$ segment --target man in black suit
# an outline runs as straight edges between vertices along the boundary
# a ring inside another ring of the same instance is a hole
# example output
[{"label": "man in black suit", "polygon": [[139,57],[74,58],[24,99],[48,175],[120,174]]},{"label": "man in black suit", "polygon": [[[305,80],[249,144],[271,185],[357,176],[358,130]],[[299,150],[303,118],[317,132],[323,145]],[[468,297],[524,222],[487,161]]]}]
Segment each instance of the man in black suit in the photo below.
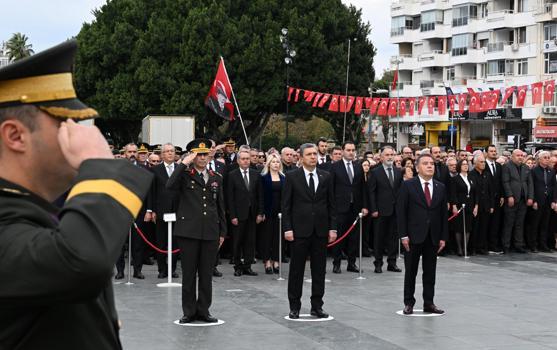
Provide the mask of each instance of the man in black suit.
[{"label": "man in black suit", "polygon": [[443,163],[441,156],[441,149],[437,146],[432,146],[431,149],[431,154],[434,159],[435,163],[434,179],[441,182],[448,188],[450,176],[448,167]]},{"label": "man in black suit", "polygon": [[504,196],[502,190],[502,165],[496,162],[498,157],[497,148],[493,145],[489,145],[486,150],[486,168],[487,172],[490,177],[490,187],[492,195],[493,211],[489,217],[488,244],[488,249],[491,254],[498,254],[502,252],[500,249],[501,231],[501,225],[502,207],[504,203]]},{"label": "man in black suit", "polygon": [[486,168],[485,158],[483,153],[478,153],[473,157],[474,169],[469,172],[469,181],[475,186],[475,194],[473,195],[478,206],[477,215],[473,218],[472,241],[472,251],[481,255],[487,254],[488,242],[489,219],[489,215],[493,213],[494,209],[494,204],[492,190],[490,185],[491,177],[488,170]]},{"label": "man in black suit", "polygon": [[285,235],[285,239],[291,243],[291,256],[288,286],[288,295],[290,307],[289,318],[298,319],[301,306],[301,300],[306,259],[310,255],[311,263],[312,288],[311,303],[311,315],[321,318],[327,318],[328,314],[322,310],[325,285],[325,278],[327,243],[335,240],[337,236],[335,206],[332,178],[328,172],[316,168],[317,162],[317,147],[313,144],[304,144],[300,148],[302,167],[286,174],[282,197],[283,230]]},{"label": "man in black suit", "polygon": [[328,143],[326,139],[324,138],[320,138],[317,143],[318,151],[318,167],[329,162],[330,162],[330,157],[328,154]]},{"label": "man in black suit", "polygon": [[197,139],[190,142],[187,146],[188,155],[182,158],[167,183],[167,188],[179,192],[179,204],[178,208],[175,234],[180,251],[183,275],[182,282],[182,303],[183,315],[179,323],[190,323],[196,320],[211,323],[219,321],[210,315],[209,310],[212,300],[212,273],[217,252],[226,235],[226,224],[222,178],[219,174],[207,169],[207,154],[209,153],[210,141],[205,139]]},{"label": "man in black suit", "polygon": [[283,172],[285,173],[296,169],[296,166],[293,161],[294,153],[294,149],[293,149],[289,147],[283,147],[281,151],[281,158],[283,165]]},{"label": "man in black suit", "polygon": [[[342,145],[343,157],[338,162],[332,163],[329,170],[332,178],[337,216],[338,229],[342,235],[351,225],[361,211],[365,217],[368,213],[367,205],[368,200],[367,193],[364,189],[363,171],[361,165],[355,159],[356,148],[354,142],[348,141]],[[357,230],[353,230],[344,241],[334,246],[332,250],[333,258],[333,273],[341,273],[341,261],[342,249],[345,248],[348,256],[348,264],[347,271],[356,272],[360,272],[355,262],[359,249],[359,238]]]},{"label": "man in black suit", "polygon": [[555,205],[554,191],[556,179],[555,178],[555,171],[549,167],[550,159],[550,153],[546,151],[541,151],[538,156],[538,166],[531,170],[534,193],[534,199],[532,215],[531,226],[528,231],[528,245],[532,252],[537,252],[538,246],[541,251],[546,252],[550,252],[547,245],[549,220],[551,210]]},{"label": "man in black suit", "polygon": [[396,264],[397,246],[398,240],[396,234],[396,200],[402,181],[402,175],[401,170],[394,166],[393,161],[395,153],[393,148],[389,146],[385,146],[381,153],[381,165],[372,170],[368,183],[370,207],[371,214],[375,221],[374,239],[375,273],[382,273],[383,253],[386,247],[387,255],[388,271],[399,272],[403,271]]},{"label": "man in black suit", "polygon": [[256,225],[264,220],[264,211],[263,192],[261,178],[259,174],[256,170],[250,168],[250,152],[247,150],[240,150],[237,155],[239,168],[232,171],[228,174],[226,186],[226,193],[227,207],[233,230],[233,250],[235,266],[235,276],[248,275],[253,277],[258,274],[251,269],[255,256],[255,241]]},{"label": "man in black suit", "polygon": [[433,179],[435,168],[433,156],[426,154],[421,154],[416,161],[418,176],[402,183],[397,200],[397,216],[399,236],[405,249],[404,308],[403,313],[407,315],[413,313],[413,307],[416,301],[414,297],[415,283],[420,257],[422,257],[424,312],[441,314],[445,312],[438,308],[433,301],[434,295],[437,255],[444,248],[448,233],[447,197],[445,185],[437,180]]},{"label": "man in black suit", "polygon": [[[175,157],[175,147],[170,143],[162,145],[161,156],[163,161],[158,165],[150,169],[154,175],[151,192],[147,201],[147,209],[146,220],[151,220],[156,222],[156,238],[157,246],[162,249],[169,249],[173,250],[176,247],[168,247],[168,225],[163,219],[165,213],[175,213],[178,206],[178,192],[167,189],[166,185],[170,177],[174,172],[177,165],[174,161]],[[163,279],[168,277],[167,254],[157,253],[158,278]],[[177,278],[176,270],[177,254],[172,255],[172,277]]]},{"label": "man in black suit", "polygon": [[511,238],[513,238],[514,248],[517,253],[528,253],[524,248],[524,223],[527,207],[533,205],[533,195],[534,189],[529,168],[524,163],[523,165],[525,154],[521,149],[516,149],[512,151],[511,160],[502,167],[502,184],[504,196],[507,198],[504,211],[504,222],[502,236],[503,253],[508,253],[510,248]]}]

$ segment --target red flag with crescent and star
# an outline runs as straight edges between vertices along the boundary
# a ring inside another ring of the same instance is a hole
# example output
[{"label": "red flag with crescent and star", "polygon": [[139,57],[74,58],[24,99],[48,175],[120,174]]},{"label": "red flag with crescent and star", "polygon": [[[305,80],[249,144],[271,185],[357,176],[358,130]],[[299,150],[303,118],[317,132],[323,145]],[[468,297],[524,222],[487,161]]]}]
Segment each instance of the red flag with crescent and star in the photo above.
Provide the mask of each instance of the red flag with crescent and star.
[{"label": "red flag with crescent and star", "polygon": [[227,120],[232,121],[235,119],[234,112],[234,106],[230,99],[232,98],[232,87],[226,71],[223,58],[221,57],[216,76],[213,83],[205,100],[205,105],[213,112],[220,117]]}]

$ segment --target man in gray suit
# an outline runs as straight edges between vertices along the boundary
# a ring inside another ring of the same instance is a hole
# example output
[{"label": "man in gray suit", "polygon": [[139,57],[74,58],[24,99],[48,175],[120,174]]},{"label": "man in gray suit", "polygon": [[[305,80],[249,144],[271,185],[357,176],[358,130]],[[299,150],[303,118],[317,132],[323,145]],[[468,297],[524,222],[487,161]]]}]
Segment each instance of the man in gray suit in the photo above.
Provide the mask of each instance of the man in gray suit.
[{"label": "man in gray suit", "polygon": [[526,253],[524,246],[524,234],[523,226],[527,208],[533,204],[533,196],[534,192],[533,185],[529,168],[523,164],[525,153],[519,149],[515,149],[512,153],[510,162],[506,163],[502,168],[502,178],[503,192],[506,199],[504,210],[504,220],[502,238],[503,251],[506,255],[509,251],[512,236],[515,250],[517,253]]}]

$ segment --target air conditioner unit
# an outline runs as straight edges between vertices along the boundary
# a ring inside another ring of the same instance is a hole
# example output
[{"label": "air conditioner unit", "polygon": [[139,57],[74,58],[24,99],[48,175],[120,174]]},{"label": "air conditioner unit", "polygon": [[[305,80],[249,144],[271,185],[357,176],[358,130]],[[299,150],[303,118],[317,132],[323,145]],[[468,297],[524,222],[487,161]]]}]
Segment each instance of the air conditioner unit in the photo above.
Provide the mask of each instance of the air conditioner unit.
[{"label": "air conditioner unit", "polygon": [[514,43],[511,45],[512,51],[518,51],[519,49],[519,45],[516,43]]},{"label": "air conditioner unit", "polygon": [[543,109],[543,113],[548,114],[557,114],[557,106],[544,106]]}]

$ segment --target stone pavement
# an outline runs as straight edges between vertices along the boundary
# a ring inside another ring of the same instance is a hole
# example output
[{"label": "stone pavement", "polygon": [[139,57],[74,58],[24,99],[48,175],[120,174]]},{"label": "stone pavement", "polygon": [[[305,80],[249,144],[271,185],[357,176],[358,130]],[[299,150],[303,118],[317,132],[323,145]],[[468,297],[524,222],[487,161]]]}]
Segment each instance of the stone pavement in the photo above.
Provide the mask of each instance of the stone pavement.
[{"label": "stone pavement", "polygon": [[[440,317],[406,317],[395,314],[402,309],[403,273],[387,272],[384,267],[384,274],[374,274],[371,258],[363,258],[365,280],[355,280],[358,274],[345,272],[346,261],[341,275],[332,274],[332,263],[328,262],[326,291],[324,310],[334,316],[334,320],[327,322],[294,322],[283,319],[289,310],[286,292],[287,281],[276,281],[277,275],[265,275],[262,264],[253,265],[259,276],[234,277],[232,266],[226,261],[219,267],[225,277],[215,279],[212,314],[227,323],[213,327],[184,327],[173,324],[181,315],[181,288],[157,288],[156,266],[144,266],[145,280],[132,280],[136,284],[129,286],[122,284],[115,285],[116,303],[122,323],[121,338],[125,349],[141,350],[200,349],[305,349],[435,349],[499,349],[512,350],[557,349],[557,254],[538,254],[473,257],[467,260],[455,257],[441,257],[438,261],[435,303],[447,313]],[[309,313],[310,283],[305,283],[302,313]],[[421,308],[421,283],[417,283],[416,308]],[[306,276],[309,276],[309,264],[306,265]],[[398,265],[403,268],[403,261],[399,259]],[[288,263],[283,272],[287,276]]]}]

